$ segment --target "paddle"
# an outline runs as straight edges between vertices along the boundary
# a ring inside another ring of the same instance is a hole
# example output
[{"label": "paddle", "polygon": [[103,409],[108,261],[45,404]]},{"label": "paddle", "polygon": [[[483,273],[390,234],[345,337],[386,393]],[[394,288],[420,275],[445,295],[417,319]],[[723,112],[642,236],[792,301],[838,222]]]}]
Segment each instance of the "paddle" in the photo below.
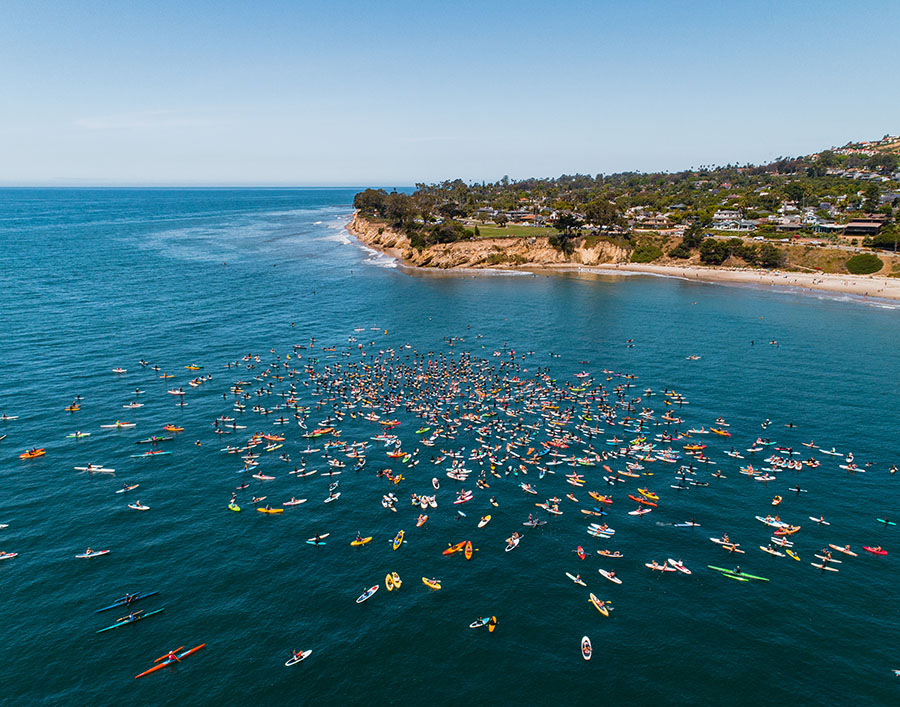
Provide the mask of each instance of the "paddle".
[{"label": "paddle", "polygon": [[154,660],[154,662],[158,662],[165,659],[168,659],[170,653],[174,654],[183,649],[186,646],[182,646],[178,648],[177,648],[162,656]]}]

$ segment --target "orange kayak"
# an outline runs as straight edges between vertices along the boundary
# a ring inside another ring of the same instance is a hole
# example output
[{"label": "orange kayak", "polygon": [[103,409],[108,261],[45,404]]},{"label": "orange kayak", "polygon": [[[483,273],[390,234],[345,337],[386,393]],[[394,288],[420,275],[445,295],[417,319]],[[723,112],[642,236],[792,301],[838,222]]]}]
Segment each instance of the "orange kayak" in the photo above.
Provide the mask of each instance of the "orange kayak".
[{"label": "orange kayak", "polygon": [[454,545],[450,545],[447,549],[443,551],[442,555],[451,555],[458,552],[463,551],[465,546],[468,541],[463,541]]},{"label": "orange kayak", "polygon": [[465,543],[464,554],[466,561],[471,560],[473,553],[473,547],[471,541],[468,541]]},{"label": "orange kayak", "polygon": [[19,459],[29,459],[38,457],[42,456],[46,454],[46,450],[43,448],[39,448],[27,451],[19,455]]},{"label": "orange kayak", "polygon": [[135,676],[135,679],[140,678],[170,665],[176,662],[180,662],[184,658],[196,652],[205,647],[205,643],[191,649],[175,655],[175,660],[168,659],[168,654],[157,659],[156,662],[163,661],[151,668]]}]

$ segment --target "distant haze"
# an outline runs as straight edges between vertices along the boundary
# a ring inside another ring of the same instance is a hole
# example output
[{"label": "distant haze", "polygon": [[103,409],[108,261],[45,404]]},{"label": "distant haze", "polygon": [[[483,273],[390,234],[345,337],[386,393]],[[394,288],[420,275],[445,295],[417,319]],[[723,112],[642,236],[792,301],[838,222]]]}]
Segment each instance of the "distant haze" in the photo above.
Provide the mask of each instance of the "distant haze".
[{"label": "distant haze", "polygon": [[477,181],[577,173],[679,170],[706,164],[755,163],[900,131],[900,92],[896,88],[900,2],[718,2],[410,2],[162,2],[147,3],[5,2],[0,30],[0,185],[397,185],[457,178]]}]

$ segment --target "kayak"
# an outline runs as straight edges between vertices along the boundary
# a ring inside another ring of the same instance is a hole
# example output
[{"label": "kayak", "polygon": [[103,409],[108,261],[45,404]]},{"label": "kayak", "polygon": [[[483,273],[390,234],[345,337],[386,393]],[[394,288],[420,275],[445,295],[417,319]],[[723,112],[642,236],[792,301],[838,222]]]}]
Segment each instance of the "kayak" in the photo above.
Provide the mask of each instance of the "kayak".
[{"label": "kayak", "polygon": [[566,576],[570,579],[575,583],[586,587],[586,584],[578,577],[567,572],[566,571]]},{"label": "kayak", "polygon": [[599,574],[610,581],[618,584],[622,584],[622,580],[609,571],[602,569],[598,569]]},{"label": "kayak", "polygon": [[488,524],[490,521],[492,517],[491,515],[486,515],[481,518],[479,522],[477,528],[481,528]]},{"label": "kayak", "polygon": [[360,604],[366,601],[379,590],[379,585],[374,585],[357,598],[356,603]]},{"label": "kayak", "polygon": [[689,575],[693,573],[680,561],[677,561],[671,558],[668,558],[668,563],[677,570],[683,573]]},{"label": "kayak", "polygon": [[136,458],[141,458],[157,456],[168,455],[172,453],[168,451],[156,450],[152,450],[139,454],[133,454],[129,457]]},{"label": "kayak", "polygon": [[399,589],[402,585],[401,578],[397,572],[391,572],[391,576],[395,589]]},{"label": "kayak", "polygon": [[306,502],[308,499],[295,499],[293,498],[289,501],[283,502],[282,506],[294,506],[299,505]]},{"label": "kayak", "polygon": [[284,512],[283,508],[272,509],[272,508],[266,509],[268,508],[256,508],[258,512],[270,514],[280,514]]},{"label": "kayak", "polygon": [[325,545],[324,538],[328,537],[331,533],[325,533],[315,537],[307,539],[307,544],[320,545]]},{"label": "kayak", "polygon": [[896,522],[887,520],[880,518],[876,518],[877,521],[885,524],[888,525],[896,526],[897,524]]},{"label": "kayak", "polygon": [[385,584],[386,588],[389,592],[394,590],[394,585],[392,577],[390,573],[385,576]]},{"label": "kayak", "polygon": [[228,505],[228,509],[234,512],[240,512],[241,510],[239,506],[237,504],[233,503],[229,503]]},{"label": "kayak", "polygon": [[850,550],[849,546],[845,547],[841,547],[834,544],[829,544],[829,547],[834,550],[841,552],[849,556],[855,557],[859,555],[858,554]]},{"label": "kayak", "polygon": [[119,494],[125,493],[138,487],[140,485],[138,484],[135,484],[131,485],[127,485],[121,489],[117,490],[116,493]]},{"label": "kayak", "polygon": [[473,547],[471,541],[467,541],[464,548],[464,556],[467,561],[471,560],[473,553]]},{"label": "kayak", "polygon": [[814,516],[809,516],[810,520],[820,524],[823,525],[830,525],[831,523],[820,518],[812,517]]},{"label": "kayak", "polygon": [[145,676],[170,665],[176,662],[180,662],[184,658],[196,652],[205,647],[205,643],[175,655],[175,660],[168,659],[168,654],[157,659],[155,662],[164,661],[157,665],[135,676],[135,679]]},{"label": "kayak", "polygon": [[863,549],[873,554],[879,555],[883,556],[888,554],[888,552],[883,550],[879,547],[875,547],[863,546]]},{"label": "kayak", "polygon": [[589,637],[585,635],[581,641],[581,652],[583,657],[585,661],[590,661],[592,654],[592,648],[591,643]]},{"label": "kayak", "polygon": [[164,611],[165,607],[146,613],[135,614],[133,619],[126,617],[120,619],[114,624],[99,630],[95,633],[99,633],[114,629],[127,624],[135,623],[148,617],[161,612]]},{"label": "kayak", "polygon": [[579,558],[579,559],[584,560],[586,556],[585,552],[582,546],[578,546],[576,550],[576,553]]},{"label": "kayak", "polygon": [[42,456],[46,454],[46,449],[42,448],[27,451],[19,455],[19,459],[29,459],[36,458]]},{"label": "kayak", "polygon": [[609,616],[609,611],[605,604],[605,602],[601,602],[592,592],[589,596],[589,601],[601,614],[605,616]]},{"label": "kayak", "polygon": [[469,623],[469,628],[479,628],[484,626],[488,624],[489,620],[490,619],[480,618],[470,624]]},{"label": "kayak", "polygon": [[823,563],[822,564],[814,563],[809,563],[814,567],[821,569],[825,571],[839,572],[839,568],[831,567]]},{"label": "kayak", "polygon": [[800,561],[800,558],[790,549],[786,549],[785,551],[787,555],[797,561]]},{"label": "kayak", "polygon": [[422,576],[422,582],[428,587],[434,590],[441,590],[441,584],[439,580],[435,579],[430,579]]},{"label": "kayak", "polygon": [[132,503],[134,504],[128,504],[128,508],[134,509],[136,510],[145,511],[150,510],[150,506],[143,505],[136,503]]},{"label": "kayak", "polygon": [[750,579],[769,582],[769,579],[752,575],[742,572],[738,572],[732,569],[721,568],[708,565],[708,568],[722,573],[732,575],[739,578],[746,579]]},{"label": "kayak", "polygon": [[463,541],[454,545],[448,545],[448,548],[441,553],[444,555],[449,555],[453,554],[457,552],[463,551],[467,541]]},{"label": "kayak", "polygon": [[98,613],[123,606],[125,606],[145,598],[158,595],[159,591],[155,591],[142,594],[133,595],[129,602],[127,596],[123,597],[112,604],[103,608],[96,610],[95,613]]},{"label": "kayak", "polygon": [[89,553],[76,554],[75,557],[78,558],[89,558],[104,555],[109,553],[109,550],[103,550],[99,551],[93,551]]},{"label": "kayak", "polygon": [[403,542],[404,535],[404,531],[400,530],[392,540],[392,545],[394,552],[398,549]]},{"label": "kayak", "polygon": [[491,616],[490,620],[488,622],[488,628],[489,632],[493,632],[498,622],[496,616]]},{"label": "kayak", "polygon": [[352,546],[359,546],[364,545],[370,542],[374,538],[370,535],[369,537],[357,539],[353,541],[349,544]]},{"label": "kayak", "polygon": [[285,666],[291,666],[296,664],[300,662],[309,656],[312,652],[312,650],[306,650],[296,655],[291,657],[285,664]]},{"label": "kayak", "polygon": [[114,473],[115,470],[110,468],[105,468],[101,465],[89,465],[88,466],[74,467],[73,468],[79,471],[85,471],[95,473]]}]

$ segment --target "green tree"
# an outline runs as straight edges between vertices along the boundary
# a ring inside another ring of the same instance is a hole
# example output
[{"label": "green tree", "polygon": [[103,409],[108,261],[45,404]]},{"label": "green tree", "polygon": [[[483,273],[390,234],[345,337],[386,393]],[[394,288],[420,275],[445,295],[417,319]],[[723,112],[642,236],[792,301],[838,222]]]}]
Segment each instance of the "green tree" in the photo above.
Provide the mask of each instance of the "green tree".
[{"label": "green tree", "polygon": [[866,186],[863,192],[864,200],[862,207],[863,210],[870,213],[877,210],[880,192],[880,190],[877,184],[873,182],[869,182]]},{"label": "green tree", "polygon": [[616,225],[620,219],[618,211],[615,204],[604,198],[599,198],[591,201],[584,205],[582,211],[587,222],[599,227],[610,227]]},{"label": "green tree", "polygon": [[582,225],[581,220],[575,215],[569,212],[565,212],[557,215],[554,225],[561,236],[566,237],[571,237],[579,230]]},{"label": "green tree", "polygon": [[757,258],[757,262],[761,267],[768,268],[775,268],[781,266],[785,261],[785,253],[780,249],[771,243],[762,243],[759,248]]}]

